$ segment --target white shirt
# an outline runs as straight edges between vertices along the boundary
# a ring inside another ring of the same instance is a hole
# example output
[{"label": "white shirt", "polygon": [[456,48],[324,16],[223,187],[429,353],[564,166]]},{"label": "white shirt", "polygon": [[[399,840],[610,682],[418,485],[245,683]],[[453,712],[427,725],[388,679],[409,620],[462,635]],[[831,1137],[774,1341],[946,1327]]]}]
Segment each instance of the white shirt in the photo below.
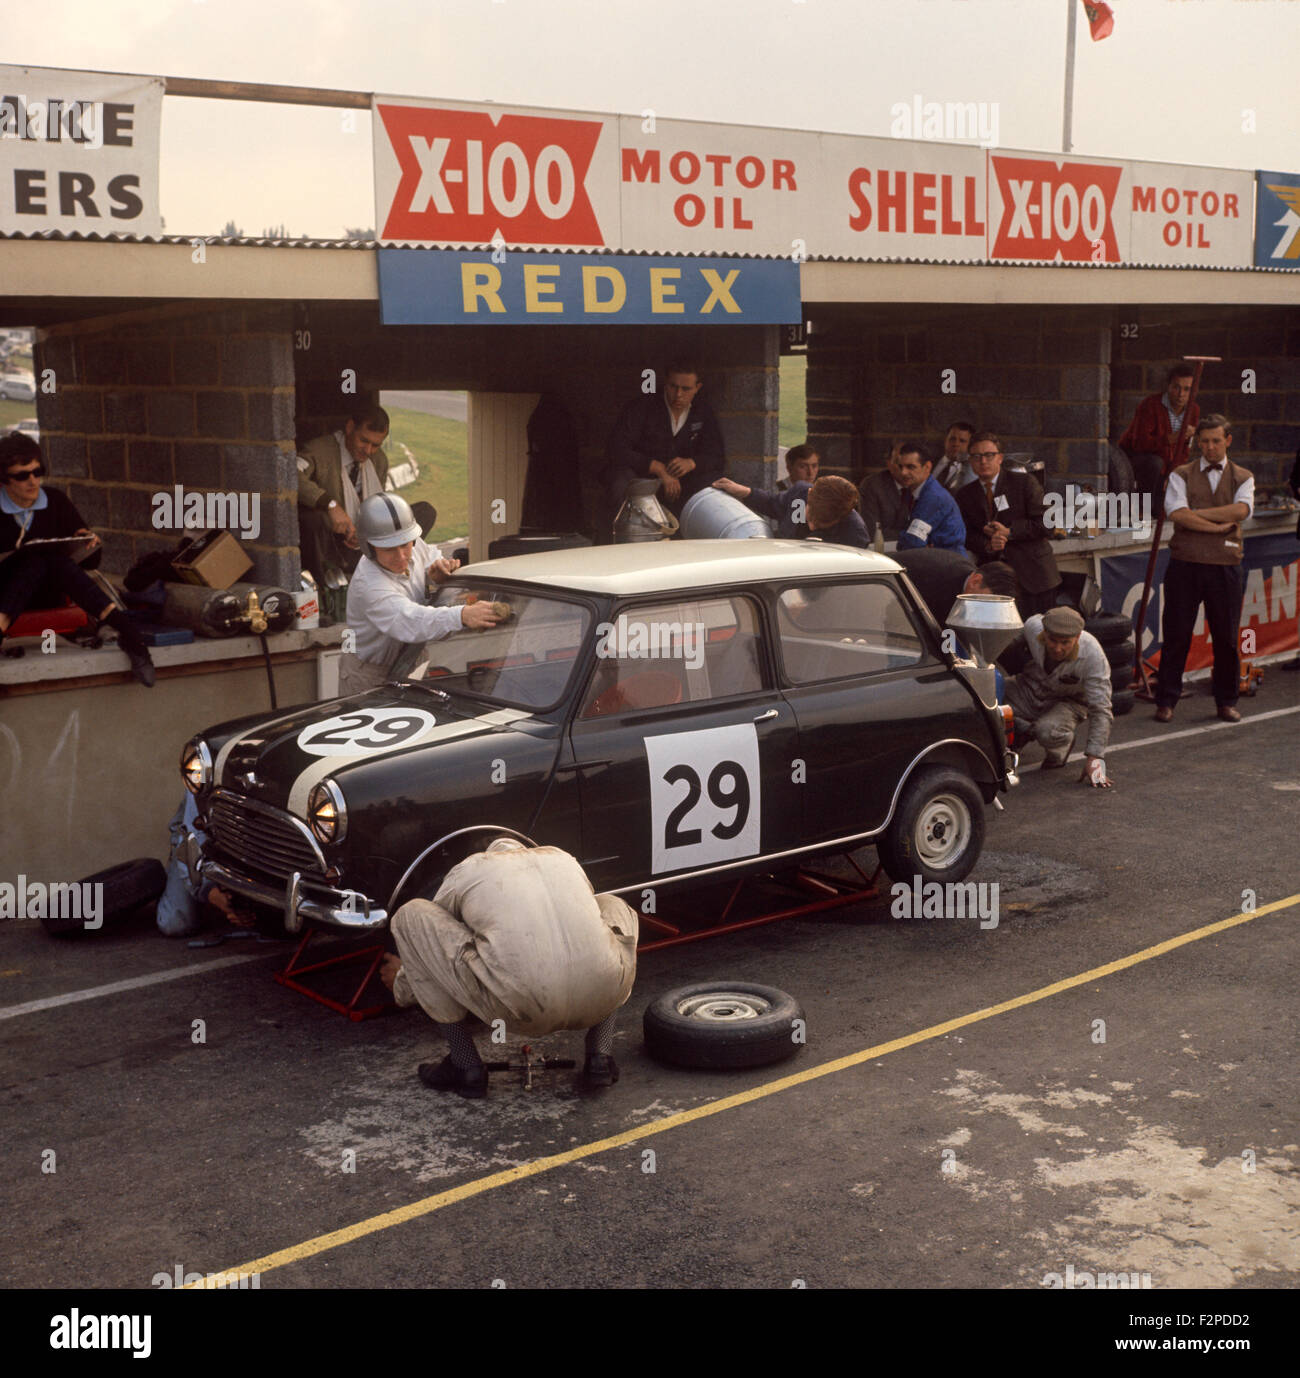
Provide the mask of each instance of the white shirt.
[{"label": "white shirt", "polygon": [[405,577],[385,569],[367,555],[360,560],[350,582],[347,603],[348,626],[356,636],[355,653],[362,661],[390,668],[407,645],[440,639],[462,629],[463,623],[461,607],[432,607],[427,605],[426,578],[429,567],[440,557],[438,551],[417,538]]},{"label": "white shirt", "polygon": [[676,436],[685,424],[689,416],[691,408],[688,405],[679,416],[674,414],[671,408],[665,399],[665,405],[669,413],[673,436]]},{"label": "white shirt", "polygon": [[[1216,474],[1211,474],[1208,479],[1212,493],[1218,500],[1217,505],[1226,506],[1235,503],[1244,503],[1249,509],[1247,516],[1253,513],[1254,475],[1247,477],[1230,500],[1223,499],[1218,491],[1225,469]],[[1184,478],[1175,471],[1168,477],[1165,498],[1165,512],[1167,516],[1177,510],[1189,507]],[[1202,456],[1200,463],[1200,473],[1212,467]]]}]

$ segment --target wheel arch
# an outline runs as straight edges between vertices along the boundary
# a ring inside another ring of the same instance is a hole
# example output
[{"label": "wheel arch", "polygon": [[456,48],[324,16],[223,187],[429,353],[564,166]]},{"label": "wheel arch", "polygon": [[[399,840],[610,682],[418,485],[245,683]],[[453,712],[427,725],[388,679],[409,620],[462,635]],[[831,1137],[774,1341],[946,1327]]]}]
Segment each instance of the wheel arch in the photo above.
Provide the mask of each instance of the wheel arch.
[{"label": "wheel arch", "polygon": [[525,834],[504,825],[479,824],[455,830],[444,835],[424,849],[407,867],[389,897],[387,911],[391,917],[399,905],[412,898],[423,897],[435,879],[440,883],[442,878],[451,867],[475,852],[484,850],[490,841],[503,837],[515,839],[530,847],[539,845]]}]

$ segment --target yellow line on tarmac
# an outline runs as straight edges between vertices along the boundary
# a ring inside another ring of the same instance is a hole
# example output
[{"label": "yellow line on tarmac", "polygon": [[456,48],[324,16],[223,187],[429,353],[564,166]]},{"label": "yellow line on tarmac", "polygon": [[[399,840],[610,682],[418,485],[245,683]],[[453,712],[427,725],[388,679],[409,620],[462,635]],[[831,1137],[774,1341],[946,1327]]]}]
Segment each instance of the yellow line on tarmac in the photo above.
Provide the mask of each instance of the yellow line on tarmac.
[{"label": "yellow line on tarmac", "polygon": [[1300,893],[1177,936],[1124,957],[1003,1002],[686,1111],[679,1112],[621,1133],[475,1180],[265,1256],[190,1285],[194,1288],[215,1288],[244,1274],[263,1273],[297,1262],[487,1192],[738,1107],[941,1036],[961,1028],[1040,1001],[1155,958],[1189,944],[1300,903]]}]

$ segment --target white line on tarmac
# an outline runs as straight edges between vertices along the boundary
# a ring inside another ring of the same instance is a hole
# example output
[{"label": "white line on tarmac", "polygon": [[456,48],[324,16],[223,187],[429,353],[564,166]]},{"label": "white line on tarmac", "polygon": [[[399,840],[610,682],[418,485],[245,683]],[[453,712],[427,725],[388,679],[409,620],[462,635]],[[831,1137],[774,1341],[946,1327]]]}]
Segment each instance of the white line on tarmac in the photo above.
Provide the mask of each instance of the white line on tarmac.
[{"label": "white line on tarmac", "polygon": [[[1106,750],[1107,756],[1115,752],[1153,744],[1159,744],[1211,731],[1239,729],[1249,724],[1300,712],[1300,706],[1296,706],[1243,717],[1239,723],[1217,721],[1196,727],[1122,743],[1108,743]],[[1085,752],[1075,752],[1069,760],[1085,760]]]},{"label": "white line on tarmac", "polygon": [[132,978],[97,987],[67,993],[0,1009],[0,1020],[12,1018],[61,1006],[186,977],[265,958],[267,953],[260,953],[228,957],[180,968]]}]

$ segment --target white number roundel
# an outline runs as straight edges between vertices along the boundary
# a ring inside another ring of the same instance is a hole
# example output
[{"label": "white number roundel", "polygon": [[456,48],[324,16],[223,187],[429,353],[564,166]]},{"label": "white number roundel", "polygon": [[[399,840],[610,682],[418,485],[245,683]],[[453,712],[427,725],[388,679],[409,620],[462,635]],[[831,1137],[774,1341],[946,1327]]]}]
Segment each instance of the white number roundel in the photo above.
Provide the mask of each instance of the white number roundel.
[{"label": "white number roundel", "polygon": [[320,757],[379,753],[411,744],[436,724],[436,718],[425,710],[405,708],[359,709],[311,725],[298,734],[297,745],[303,752]]}]

